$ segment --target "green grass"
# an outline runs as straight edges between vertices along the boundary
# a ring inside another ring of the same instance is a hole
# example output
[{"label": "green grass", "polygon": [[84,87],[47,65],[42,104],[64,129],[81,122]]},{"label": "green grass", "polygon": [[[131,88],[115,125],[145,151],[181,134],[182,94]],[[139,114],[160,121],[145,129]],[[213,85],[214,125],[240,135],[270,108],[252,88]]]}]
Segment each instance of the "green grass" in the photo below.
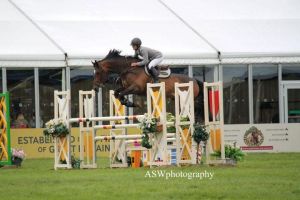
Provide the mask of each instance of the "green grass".
[{"label": "green grass", "polygon": [[[53,159],[25,160],[21,168],[17,169],[0,169],[0,198],[5,200],[16,199],[31,199],[99,199],[151,199],[155,200],[172,199],[300,199],[300,153],[280,153],[278,154],[249,154],[245,157],[245,161],[239,163],[237,167],[217,167],[197,166],[176,168],[176,167],[128,169],[114,169],[104,168],[89,170],[63,170],[53,171]],[[145,178],[146,171],[161,170],[182,172],[201,172],[206,171],[214,173],[213,180],[205,179],[200,180],[196,178],[189,180],[186,178],[174,178],[166,180],[165,178]],[[100,164],[107,163],[109,161],[102,159]]]}]

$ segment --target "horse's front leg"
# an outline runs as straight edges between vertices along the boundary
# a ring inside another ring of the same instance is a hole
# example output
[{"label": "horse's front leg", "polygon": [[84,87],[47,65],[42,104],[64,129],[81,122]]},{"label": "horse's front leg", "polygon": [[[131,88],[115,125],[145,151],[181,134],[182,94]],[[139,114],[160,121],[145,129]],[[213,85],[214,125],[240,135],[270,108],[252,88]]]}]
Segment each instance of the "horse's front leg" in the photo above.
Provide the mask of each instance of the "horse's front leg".
[{"label": "horse's front leg", "polygon": [[125,89],[125,88],[122,87],[117,89],[114,91],[114,94],[115,98],[118,98],[121,91]]},{"label": "horse's front leg", "polygon": [[131,86],[127,88],[120,92],[117,98],[120,100],[121,104],[126,106],[129,107],[137,107],[137,105],[132,102],[131,102],[126,98],[124,97],[127,95],[132,94],[136,92],[136,88],[135,86]]}]

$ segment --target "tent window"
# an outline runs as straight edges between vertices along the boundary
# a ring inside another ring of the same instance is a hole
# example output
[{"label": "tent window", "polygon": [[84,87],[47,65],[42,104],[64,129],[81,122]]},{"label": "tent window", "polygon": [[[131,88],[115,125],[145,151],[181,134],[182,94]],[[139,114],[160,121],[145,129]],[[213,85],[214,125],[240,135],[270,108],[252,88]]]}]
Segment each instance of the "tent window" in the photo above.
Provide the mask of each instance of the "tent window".
[{"label": "tent window", "polygon": [[223,89],[224,111],[224,124],[245,124],[249,123],[249,103],[248,96],[249,98],[248,89],[248,69],[247,65],[223,65]]},{"label": "tent window", "polygon": [[254,123],[279,123],[279,110],[278,95],[279,97],[278,88],[278,70],[277,65],[254,65],[252,70],[253,76],[253,105]]},{"label": "tent window", "polygon": [[[93,88],[93,80],[94,70],[92,69],[72,69],[71,72],[71,95],[72,103],[71,110],[72,116],[79,116],[79,90],[88,91],[92,90]],[[76,122],[73,126],[77,126]]]},{"label": "tent window", "polygon": [[300,80],[300,64],[296,64],[290,65],[285,64],[283,65],[282,66],[282,80]]},{"label": "tent window", "polygon": [[10,93],[11,109],[11,122],[12,128],[35,128],[35,122],[34,115],[35,111],[34,78],[34,69],[28,70],[7,70],[7,86]]},{"label": "tent window", "polygon": [[213,65],[211,66],[205,66],[193,67],[193,78],[194,78],[202,82],[214,82],[214,67]]},{"label": "tent window", "polygon": [[44,127],[45,123],[54,117],[54,90],[62,91],[60,90],[62,90],[61,85],[62,87],[62,69],[48,69],[40,68],[39,71],[39,84],[40,104],[40,119],[41,117],[40,123],[41,127]]}]

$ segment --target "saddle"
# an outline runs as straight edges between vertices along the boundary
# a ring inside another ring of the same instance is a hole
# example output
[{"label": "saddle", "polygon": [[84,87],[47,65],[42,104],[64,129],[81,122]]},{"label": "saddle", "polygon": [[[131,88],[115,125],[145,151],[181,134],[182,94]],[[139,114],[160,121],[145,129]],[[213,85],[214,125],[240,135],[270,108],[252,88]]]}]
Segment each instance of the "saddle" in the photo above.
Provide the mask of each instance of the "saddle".
[{"label": "saddle", "polygon": [[[169,65],[158,65],[157,68],[159,72],[159,76],[157,77],[162,78],[168,78],[171,74],[171,69],[170,71]],[[151,76],[148,70],[148,67],[146,66],[144,67],[145,73],[149,76]]]}]

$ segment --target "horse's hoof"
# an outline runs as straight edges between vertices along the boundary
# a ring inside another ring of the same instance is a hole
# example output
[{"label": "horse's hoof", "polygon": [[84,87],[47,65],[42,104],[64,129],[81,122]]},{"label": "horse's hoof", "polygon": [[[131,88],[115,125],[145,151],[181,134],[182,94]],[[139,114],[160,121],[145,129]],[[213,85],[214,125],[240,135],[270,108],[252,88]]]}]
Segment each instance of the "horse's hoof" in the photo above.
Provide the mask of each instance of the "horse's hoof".
[{"label": "horse's hoof", "polygon": [[132,102],[127,102],[126,105],[126,107],[137,107],[135,106],[137,105]]},{"label": "horse's hoof", "polygon": [[94,87],[93,89],[96,93],[97,91],[98,93],[99,89],[98,87]]}]

